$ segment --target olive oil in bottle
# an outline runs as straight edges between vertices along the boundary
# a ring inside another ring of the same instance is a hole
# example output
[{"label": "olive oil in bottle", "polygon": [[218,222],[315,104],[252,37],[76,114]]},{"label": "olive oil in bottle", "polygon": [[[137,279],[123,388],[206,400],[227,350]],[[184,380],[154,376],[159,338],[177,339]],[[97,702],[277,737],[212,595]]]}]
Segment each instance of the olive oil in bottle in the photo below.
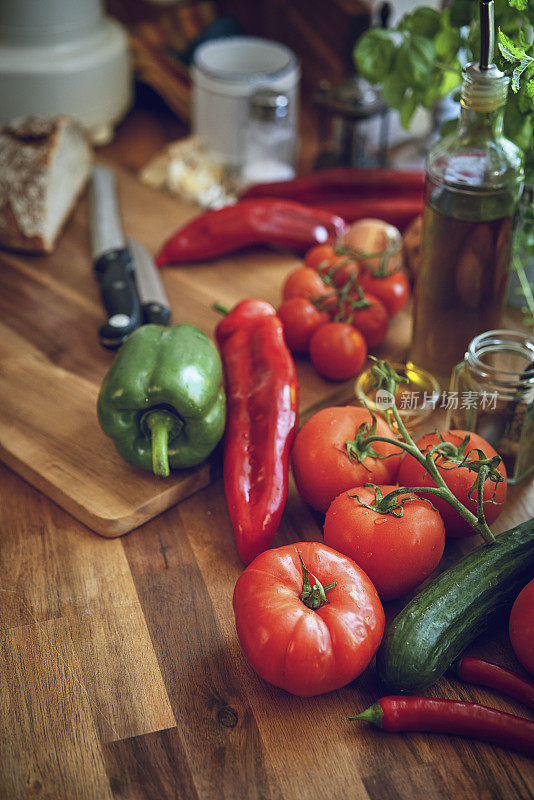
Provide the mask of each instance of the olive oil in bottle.
[{"label": "olive oil in bottle", "polygon": [[484,63],[470,64],[464,69],[461,102],[461,114],[457,131],[434,144],[427,158],[425,199],[421,264],[414,290],[413,337],[408,359],[408,366],[426,368],[446,387],[453,367],[461,360],[471,339],[481,332],[499,327],[506,290],[512,242],[512,225],[521,192],[523,179],[523,157],[521,151],[502,135],[503,112],[506,101],[509,79],[493,65]]}]

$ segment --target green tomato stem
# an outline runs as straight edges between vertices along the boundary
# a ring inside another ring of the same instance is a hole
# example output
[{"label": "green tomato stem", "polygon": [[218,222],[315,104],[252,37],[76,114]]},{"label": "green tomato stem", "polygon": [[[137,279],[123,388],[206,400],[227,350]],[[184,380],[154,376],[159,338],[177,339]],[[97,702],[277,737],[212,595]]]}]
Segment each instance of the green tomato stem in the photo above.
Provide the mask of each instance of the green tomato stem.
[{"label": "green tomato stem", "polygon": [[440,497],[451,505],[484,539],[486,543],[490,544],[496,540],[485,520],[483,509],[482,497],[483,481],[479,483],[477,496],[479,504],[477,508],[478,517],[463,505],[448,487],[436,466],[432,457],[425,457],[410,437],[411,444],[404,442],[398,442],[390,438],[373,435],[368,437],[369,442],[380,441],[396,444],[415,458],[428,472],[436,484],[436,487],[407,487],[391,492],[387,497],[408,491],[415,493],[429,493]]},{"label": "green tomato stem", "polygon": [[312,588],[309,578],[309,572],[304,564],[300,550],[298,553],[302,568],[303,576],[303,589],[300,598],[305,605],[313,610],[316,610],[326,603],[330,602],[326,597],[326,591],[336,586],[337,582],[330,583],[323,587],[321,583],[316,579]]},{"label": "green tomato stem", "polygon": [[[371,369],[377,388],[385,388],[393,398],[391,410],[404,441],[375,435],[377,417],[371,412],[373,423],[369,429],[368,434],[364,436],[366,450],[365,454],[359,430],[355,442],[346,443],[348,455],[352,457],[347,445],[350,444],[361,461],[362,455],[368,455],[373,442],[381,441],[393,444],[404,450],[416,459],[430,475],[437,487],[409,487],[413,493],[424,492],[432,493],[439,496],[451,505],[483,538],[488,545],[496,540],[486,523],[483,507],[483,484],[491,473],[496,471],[495,459],[483,460],[480,453],[478,463],[478,474],[474,484],[477,488],[477,517],[462,504],[449,488],[437,467],[434,460],[434,454],[439,453],[445,457],[453,458],[458,463],[465,464],[465,452],[469,439],[468,434],[459,446],[453,447],[440,436],[441,441],[435,445],[424,455],[415,443],[403,422],[395,401],[396,391],[400,383],[405,383],[406,379],[399,376],[387,362],[373,358],[375,365]],[[497,482],[503,479],[498,475],[491,478]]]}]

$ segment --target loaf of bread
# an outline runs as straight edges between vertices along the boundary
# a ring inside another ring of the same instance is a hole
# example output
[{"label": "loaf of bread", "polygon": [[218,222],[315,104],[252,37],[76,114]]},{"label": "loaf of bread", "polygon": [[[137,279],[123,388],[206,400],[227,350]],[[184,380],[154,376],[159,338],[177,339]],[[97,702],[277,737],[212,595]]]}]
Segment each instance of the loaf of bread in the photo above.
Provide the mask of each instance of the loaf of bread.
[{"label": "loaf of bread", "polygon": [[77,121],[65,116],[48,118],[34,116],[14,121],[0,131],[0,246],[39,253],[49,253],[54,250],[61,232],[88,180],[92,163],[92,149],[85,131]]}]

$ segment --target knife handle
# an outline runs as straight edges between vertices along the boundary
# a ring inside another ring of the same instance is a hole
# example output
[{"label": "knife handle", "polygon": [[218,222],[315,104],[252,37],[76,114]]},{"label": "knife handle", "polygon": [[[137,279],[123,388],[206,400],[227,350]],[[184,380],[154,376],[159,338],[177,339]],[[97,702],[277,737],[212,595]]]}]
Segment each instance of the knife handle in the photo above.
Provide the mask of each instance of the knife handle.
[{"label": "knife handle", "polygon": [[107,251],[94,263],[94,269],[100,285],[101,295],[104,306],[108,315],[108,320],[99,330],[99,339],[102,346],[108,349],[117,349],[130,334],[140,325],[141,319],[139,300],[135,286],[133,265],[129,251],[125,248]]},{"label": "knife handle", "polygon": [[153,301],[142,305],[142,318],[144,324],[156,324],[164,326],[168,326],[170,322],[170,309],[155,301]]}]

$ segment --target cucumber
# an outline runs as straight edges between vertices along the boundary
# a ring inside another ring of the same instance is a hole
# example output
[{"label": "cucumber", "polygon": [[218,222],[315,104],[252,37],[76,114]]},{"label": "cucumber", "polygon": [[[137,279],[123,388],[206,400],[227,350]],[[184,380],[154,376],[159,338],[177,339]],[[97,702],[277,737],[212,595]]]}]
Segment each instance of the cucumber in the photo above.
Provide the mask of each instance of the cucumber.
[{"label": "cucumber", "polygon": [[493,544],[480,546],[442,573],[411,600],[388,626],[377,656],[378,677],[388,690],[398,693],[419,693],[440,678],[453,662],[476,637],[496,622],[499,615],[510,606],[526,583],[534,577],[534,518],[498,536]]}]

